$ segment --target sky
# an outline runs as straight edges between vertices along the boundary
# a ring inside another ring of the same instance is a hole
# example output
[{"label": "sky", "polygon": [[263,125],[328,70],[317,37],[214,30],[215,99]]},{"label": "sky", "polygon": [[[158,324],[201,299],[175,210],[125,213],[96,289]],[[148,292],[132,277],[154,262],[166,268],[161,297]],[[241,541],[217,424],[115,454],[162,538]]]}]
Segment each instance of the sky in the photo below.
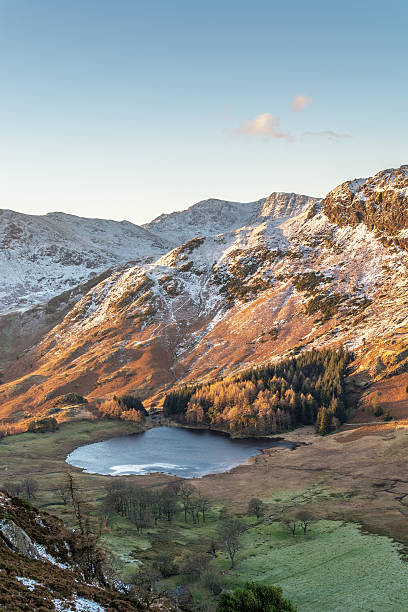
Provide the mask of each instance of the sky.
[{"label": "sky", "polygon": [[321,196],[345,180],[374,174],[382,169],[408,163],[408,119],[407,38],[408,4],[405,0],[344,0],[337,2],[315,0],[244,0],[0,0],[0,207],[38,215],[53,211],[144,223],[165,212],[183,209],[210,196],[235,201],[253,201],[278,190]]}]

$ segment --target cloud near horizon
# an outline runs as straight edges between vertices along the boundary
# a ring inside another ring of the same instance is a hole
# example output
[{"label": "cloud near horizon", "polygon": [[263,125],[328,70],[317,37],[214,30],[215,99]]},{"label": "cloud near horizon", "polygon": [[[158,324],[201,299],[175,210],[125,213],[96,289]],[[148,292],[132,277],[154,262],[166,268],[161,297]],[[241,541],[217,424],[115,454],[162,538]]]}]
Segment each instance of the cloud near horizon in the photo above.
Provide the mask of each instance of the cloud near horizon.
[{"label": "cloud near horizon", "polygon": [[298,112],[302,111],[308,106],[312,103],[312,98],[304,94],[299,94],[294,96],[291,106],[294,111]]},{"label": "cloud near horizon", "polygon": [[288,131],[282,131],[280,128],[280,119],[269,113],[263,113],[250,120],[246,120],[242,122],[237,131],[240,134],[245,134],[251,136],[260,137],[266,141],[272,139],[285,140],[291,142],[307,137],[314,137],[323,138],[332,141],[351,138],[351,134],[347,133],[339,133],[332,130],[308,131],[295,135]]},{"label": "cloud near horizon", "polygon": [[251,135],[260,135],[265,139],[290,139],[291,137],[289,133],[280,131],[279,126],[280,121],[270,113],[263,113],[251,120],[247,120],[242,123],[238,129],[239,133]]},{"label": "cloud near horizon", "polygon": [[330,130],[324,130],[320,131],[305,131],[302,136],[309,136],[324,137],[330,140],[335,140],[351,138],[351,134],[345,133],[338,133],[334,131]]}]

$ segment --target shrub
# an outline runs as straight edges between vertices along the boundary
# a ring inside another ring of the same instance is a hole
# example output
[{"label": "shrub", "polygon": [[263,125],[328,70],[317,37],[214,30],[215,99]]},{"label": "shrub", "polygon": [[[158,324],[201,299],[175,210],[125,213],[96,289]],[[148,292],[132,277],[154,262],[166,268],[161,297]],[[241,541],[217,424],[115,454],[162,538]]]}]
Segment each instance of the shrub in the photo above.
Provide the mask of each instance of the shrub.
[{"label": "shrub", "polygon": [[59,398],[58,399],[55,404],[56,406],[59,405],[82,404],[84,404],[88,403],[88,400],[84,397],[74,392],[70,392],[70,393],[64,395]]},{"label": "shrub", "polygon": [[41,433],[50,432],[55,432],[58,428],[58,424],[57,420],[53,417],[47,417],[33,421],[31,421],[28,427],[28,431],[31,432]]},{"label": "shrub", "polygon": [[178,567],[169,556],[165,555],[159,555],[153,562],[153,568],[159,572],[165,578],[173,576],[178,574]]},{"label": "shrub", "polygon": [[216,596],[220,594],[223,589],[224,583],[223,577],[217,569],[212,567],[209,567],[202,573],[200,581],[203,587],[209,590],[212,594]]},{"label": "shrub", "polygon": [[203,554],[199,554],[186,550],[179,556],[174,559],[174,561],[178,568],[178,571],[186,577],[186,579],[193,581],[198,579],[203,572],[207,570],[210,560],[210,556]]},{"label": "shrub", "polygon": [[222,593],[217,608],[217,612],[295,612],[295,608],[291,602],[283,598],[281,587],[259,585],[252,582],[247,582],[244,587],[236,589],[232,594]]}]

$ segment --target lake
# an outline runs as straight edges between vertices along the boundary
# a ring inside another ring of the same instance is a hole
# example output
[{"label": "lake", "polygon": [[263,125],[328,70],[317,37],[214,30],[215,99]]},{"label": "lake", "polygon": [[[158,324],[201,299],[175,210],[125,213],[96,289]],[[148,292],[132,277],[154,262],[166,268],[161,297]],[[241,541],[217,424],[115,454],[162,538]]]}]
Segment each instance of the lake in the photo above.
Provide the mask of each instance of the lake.
[{"label": "lake", "polygon": [[118,476],[134,474],[141,475],[157,472],[161,472],[186,478],[200,477],[207,474],[223,472],[248,461],[250,457],[260,453],[262,449],[276,447],[293,448],[293,443],[264,438],[231,439],[228,435],[212,431],[163,426],[151,429],[141,433],[117,437],[77,448],[67,458],[68,463],[89,473]]}]

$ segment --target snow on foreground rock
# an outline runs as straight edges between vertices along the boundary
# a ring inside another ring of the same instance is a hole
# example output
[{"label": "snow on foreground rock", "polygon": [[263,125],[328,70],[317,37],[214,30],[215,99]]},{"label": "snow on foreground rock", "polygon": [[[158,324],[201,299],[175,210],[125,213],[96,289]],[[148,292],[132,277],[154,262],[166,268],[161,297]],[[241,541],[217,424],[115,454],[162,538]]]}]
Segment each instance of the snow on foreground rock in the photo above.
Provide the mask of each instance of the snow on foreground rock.
[{"label": "snow on foreground rock", "polygon": [[56,599],[53,600],[53,603],[57,612],[104,612],[106,608],[92,601],[79,597],[75,595],[72,602]]},{"label": "snow on foreground rock", "polygon": [[45,512],[40,512],[22,499],[8,496],[5,491],[0,491],[0,503],[2,518],[0,524],[0,610],[53,610],[80,612],[92,612],[108,610],[119,610],[126,612],[143,609],[143,606],[108,581],[101,568],[89,576],[89,568],[84,566],[81,550],[81,541],[75,533],[65,528],[61,520]]}]

